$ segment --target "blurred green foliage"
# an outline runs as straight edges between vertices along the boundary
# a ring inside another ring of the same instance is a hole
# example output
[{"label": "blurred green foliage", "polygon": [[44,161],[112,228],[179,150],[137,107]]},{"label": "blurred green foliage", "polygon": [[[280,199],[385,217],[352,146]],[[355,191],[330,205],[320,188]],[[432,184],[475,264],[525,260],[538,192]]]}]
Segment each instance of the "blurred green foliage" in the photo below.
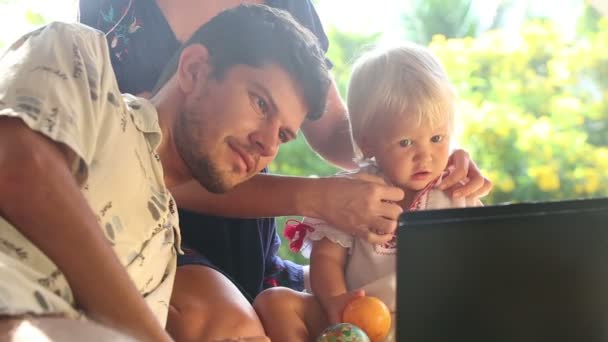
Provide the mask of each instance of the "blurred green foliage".
[{"label": "blurred green foliage", "polygon": [[[32,30],[48,22],[48,19],[42,14],[37,12],[30,8],[26,8],[24,14],[23,12],[24,21],[30,26]],[[0,11],[12,10],[17,3],[17,0],[0,0]],[[3,40],[6,38],[3,34],[0,34],[0,53],[6,44],[11,44],[12,42]],[[8,24],[4,24],[5,26]]]},{"label": "blurred green foliage", "polygon": [[25,18],[28,23],[34,26],[39,26],[45,24],[47,21],[45,17],[41,14],[36,12],[31,9],[27,9],[25,13]]},{"label": "blurred green foliage", "polygon": [[426,45],[432,38],[435,34],[441,34],[449,38],[458,38],[476,35],[479,29],[479,21],[474,9],[474,0],[450,0],[449,3],[445,0],[410,0],[411,11],[403,14],[402,19],[407,39],[411,41]]},{"label": "blurred green foliage", "polygon": [[493,193],[485,199],[486,204],[510,201],[531,201],[603,196],[608,195],[608,175],[605,171],[608,165],[608,18],[598,22],[598,30],[576,40],[564,38],[554,23],[547,21],[530,21],[521,30],[520,35],[512,35],[499,30],[488,32],[475,39],[448,39],[437,35],[430,45],[443,62],[460,97],[460,144],[468,150],[485,173],[496,184]]}]

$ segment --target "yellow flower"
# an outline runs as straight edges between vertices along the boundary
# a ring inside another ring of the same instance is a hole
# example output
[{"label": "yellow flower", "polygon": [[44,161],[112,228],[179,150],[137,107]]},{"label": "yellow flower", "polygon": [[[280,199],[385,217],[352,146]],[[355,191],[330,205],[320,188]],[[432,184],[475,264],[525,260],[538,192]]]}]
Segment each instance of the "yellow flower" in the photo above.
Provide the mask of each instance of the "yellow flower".
[{"label": "yellow flower", "polygon": [[504,124],[503,124],[495,126],[495,130],[496,134],[500,137],[503,138],[507,137],[510,133],[511,129],[508,125]]},{"label": "yellow flower", "polygon": [[606,148],[597,148],[595,152],[595,157],[593,161],[597,164],[597,168],[600,169],[604,169],[608,168],[608,149]]},{"label": "yellow flower", "polygon": [[530,175],[535,179],[538,185],[539,189],[543,191],[548,192],[559,190],[561,185],[559,176],[556,171],[556,168],[548,165],[546,166],[540,166],[533,168],[529,170]]},{"label": "yellow flower", "polygon": [[498,180],[497,184],[496,184],[498,188],[504,192],[508,193],[513,191],[515,187],[515,184],[513,180],[510,176],[506,175],[505,176]]},{"label": "yellow flower", "polygon": [[600,178],[597,172],[598,171],[589,170],[591,171],[587,173],[587,176],[584,182],[584,188],[586,193],[590,194],[594,193],[599,189],[600,183]]}]

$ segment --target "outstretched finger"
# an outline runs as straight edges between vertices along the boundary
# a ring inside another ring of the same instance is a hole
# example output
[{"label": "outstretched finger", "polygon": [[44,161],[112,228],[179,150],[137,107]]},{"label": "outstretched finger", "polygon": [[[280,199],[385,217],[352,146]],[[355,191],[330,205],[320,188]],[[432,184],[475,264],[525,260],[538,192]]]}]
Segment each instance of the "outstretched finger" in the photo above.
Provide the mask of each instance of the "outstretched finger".
[{"label": "outstretched finger", "polygon": [[442,179],[441,183],[438,187],[439,190],[444,190],[448,189],[457,184],[462,180],[469,174],[470,160],[469,156],[467,152],[463,150],[455,150],[450,158],[452,163],[451,165],[453,170],[449,174],[448,176]]},{"label": "outstretched finger", "polygon": [[463,197],[470,197],[478,190],[485,186],[484,185],[485,179],[482,177],[477,177],[467,181],[466,183],[459,183],[447,190],[452,194],[452,196],[456,198]]},{"label": "outstretched finger", "polygon": [[483,184],[481,187],[471,193],[465,196],[468,198],[481,198],[487,196],[491,191],[493,187],[493,185],[491,181],[487,179],[484,179]]}]

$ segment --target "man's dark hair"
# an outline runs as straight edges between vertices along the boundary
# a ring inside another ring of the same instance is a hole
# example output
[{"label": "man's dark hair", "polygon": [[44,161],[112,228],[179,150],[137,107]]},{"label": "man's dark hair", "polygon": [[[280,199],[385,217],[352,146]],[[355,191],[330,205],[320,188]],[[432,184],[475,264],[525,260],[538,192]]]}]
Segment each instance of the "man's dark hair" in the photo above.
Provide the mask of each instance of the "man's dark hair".
[{"label": "man's dark hair", "polygon": [[297,23],[289,13],[263,5],[241,5],[235,8],[223,11],[197,30],[192,36],[178,51],[164,69],[153,93],[155,93],[176,73],[179,59],[184,48],[193,44],[202,44],[208,50],[214,78],[220,80],[227,70],[236,65],[246,65],[256,67],[272,64],[276,64],[285,70],[300,88],[309,111],[307,115],[308,119],[317,119],[324,113],[330,79],[323,52],[316,37],[309,31]]}]

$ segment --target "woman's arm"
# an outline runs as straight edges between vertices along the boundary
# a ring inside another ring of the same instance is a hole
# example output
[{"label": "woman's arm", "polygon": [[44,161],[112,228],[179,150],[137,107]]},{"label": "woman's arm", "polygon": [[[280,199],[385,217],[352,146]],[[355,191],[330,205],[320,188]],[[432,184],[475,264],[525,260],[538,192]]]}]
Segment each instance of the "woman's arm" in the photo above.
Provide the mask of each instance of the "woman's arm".
[{"label": "woman's arm", "polygon": [[302,131],[310,147],[323,158],[335,165],[345,169],[352,169],[357,166],[354,160],[354,151],[351,136],[351,130],[347,110],[340,96],[334,79],[328,90],[326,110],[319,120],[311,121],[306,121],[302,126]]}]

